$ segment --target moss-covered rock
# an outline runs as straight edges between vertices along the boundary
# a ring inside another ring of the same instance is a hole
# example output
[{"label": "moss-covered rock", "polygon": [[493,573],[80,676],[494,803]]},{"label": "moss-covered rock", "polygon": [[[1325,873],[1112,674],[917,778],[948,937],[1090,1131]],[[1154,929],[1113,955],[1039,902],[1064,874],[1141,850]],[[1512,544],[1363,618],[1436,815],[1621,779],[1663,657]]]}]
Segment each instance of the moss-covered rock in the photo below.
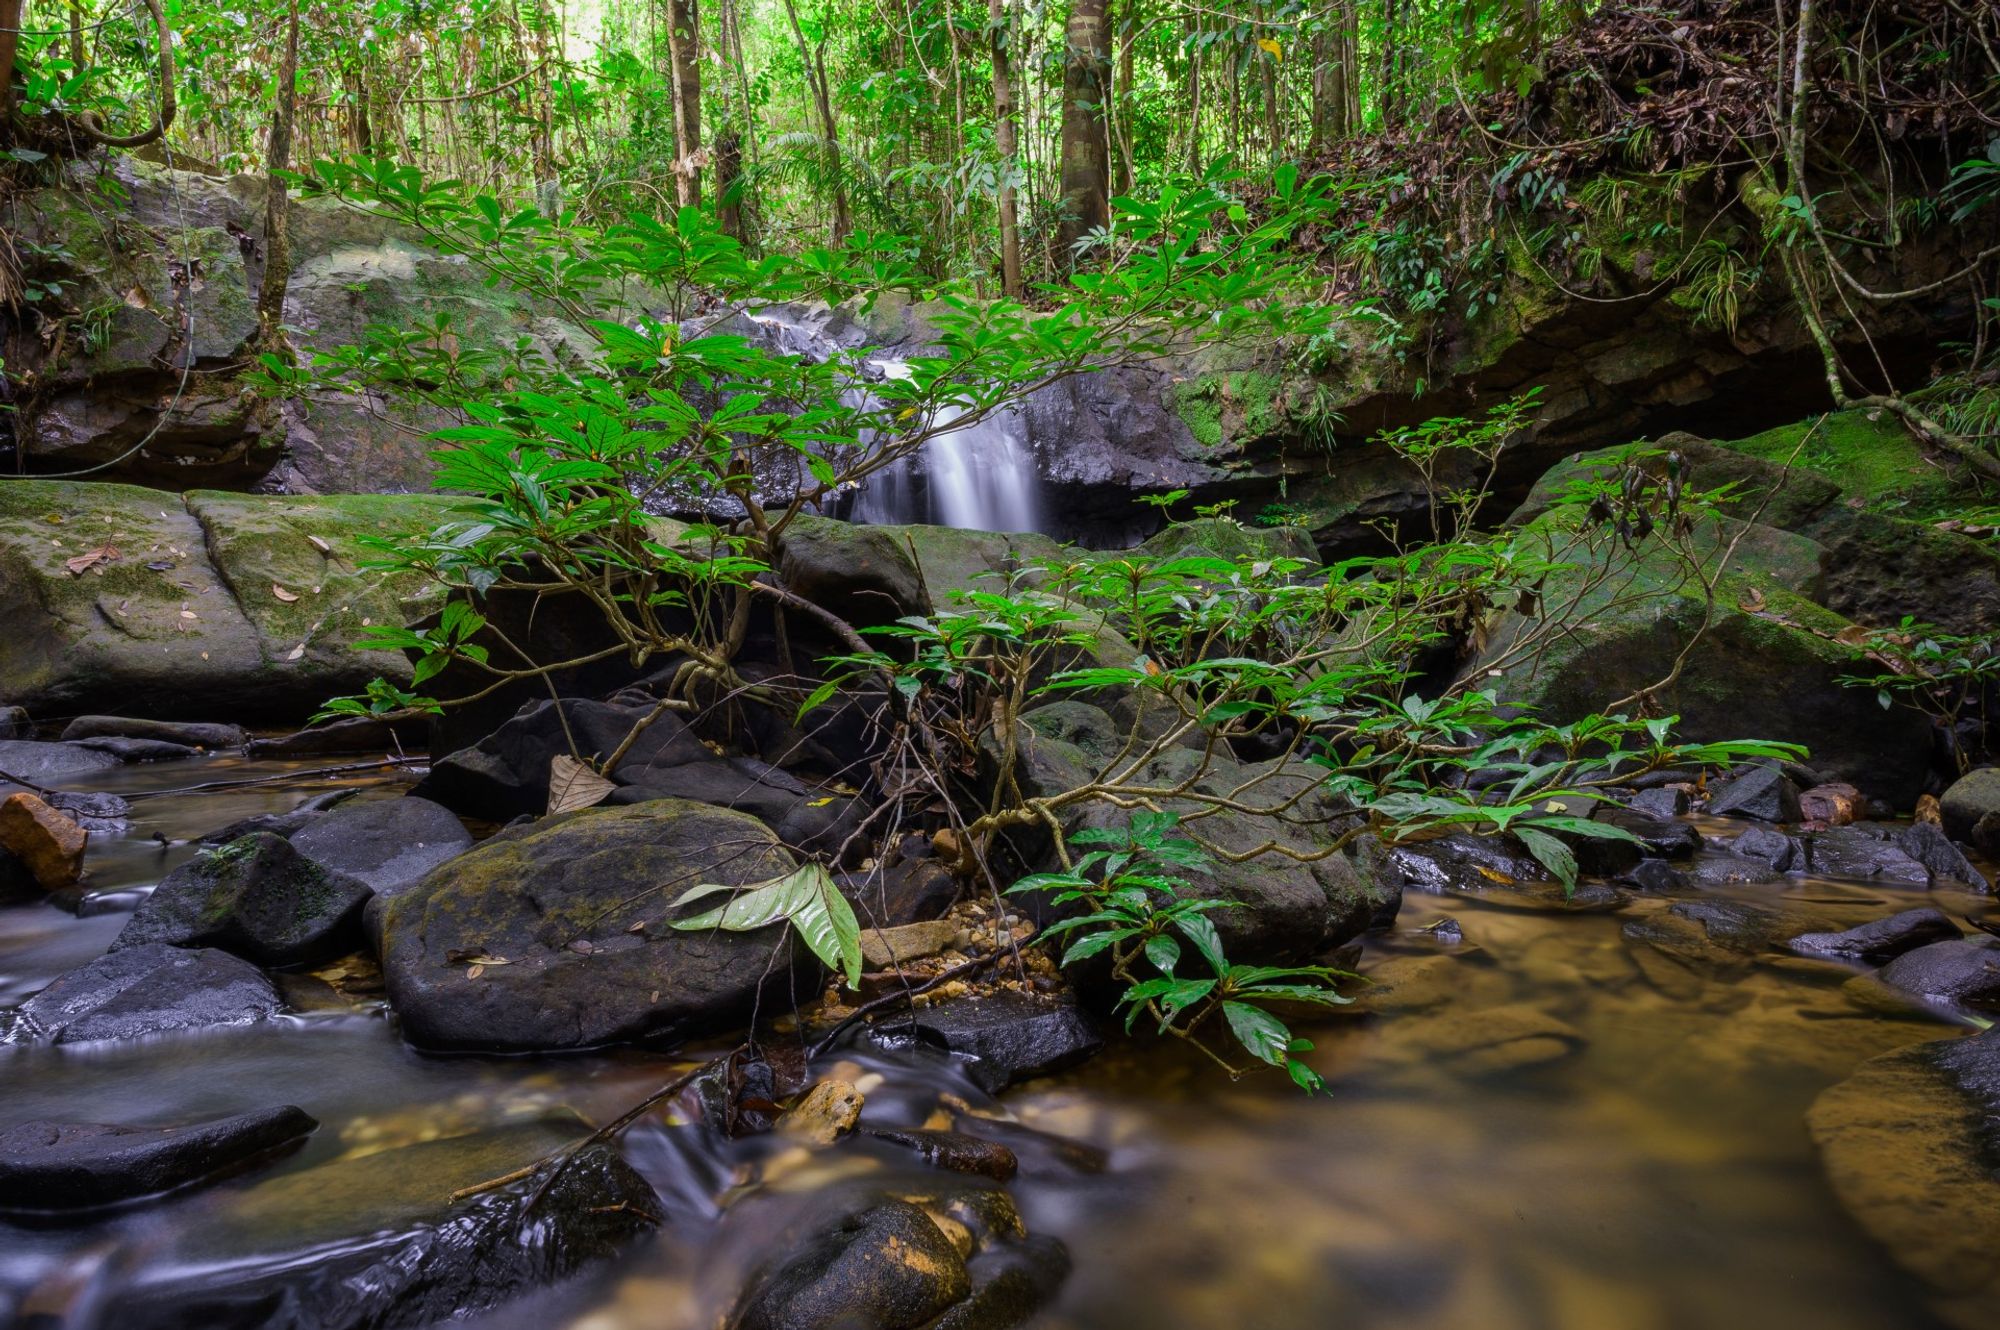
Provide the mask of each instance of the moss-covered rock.
[{"label": "moss-covered rock", "polygon": [[1252,527],[1224,518],[1208,518],[1175,523],[1141,543],[1135,552],[1137,556],[1162,561],[1188,557],[1213,557],[1231,560],[1297,559],[1317,564],[1317,552],[1309,535],[1301,527]]},{"label": "moss-covered rock", "polygon": [[46,714],[101,711],[162,717],[211,715],[221,698],[232,716],[300,717],[334,694],[353,690],[378,674],[407,681],[409,665],[395,654],[356,651],[352,645],[368,625],[403,624],[429,606],[414,583],[397,583],[360,570],[363,536],[391,537],[431,526],[442,510],[437,499],[358,496],[279,498],[198,492],[184,497],[138,487],[63,481],[22,480],[0,487],[0,616],[10,628],[0,640],[0,672],[11,700]]},{"label": "moss-covered rock", "polygon": [[361,942],[361,912],[372,892],[368,885],[306,857],[281,836],[259,831],[204,854],[175,869],[148,896],[114,942],[114,950],[162,943],[182,947],[216,947],[265,965],[297,965],[322,960],[353,950]]},{"label": "moss-covered rock", "polygon": [[808,992],[822,969],[795,937],[775,927],[749,932],[675,930],[669,921],[715,906],[714,898],[677,911],[671,905],[686,890],[703,882],[744,886],[789,873],[795,862],[765,825],[749,815],[678,799],[659,799],[626,807],[589,809],[504,831],[390,901],[382,914],[383,964],[389,997],[409,1041],[425,1048],[524,1051],[582,1048],[629,1040],[675,1040],[745,1021],[767,996],[769,1015],[789,1008],[788,994]]}]

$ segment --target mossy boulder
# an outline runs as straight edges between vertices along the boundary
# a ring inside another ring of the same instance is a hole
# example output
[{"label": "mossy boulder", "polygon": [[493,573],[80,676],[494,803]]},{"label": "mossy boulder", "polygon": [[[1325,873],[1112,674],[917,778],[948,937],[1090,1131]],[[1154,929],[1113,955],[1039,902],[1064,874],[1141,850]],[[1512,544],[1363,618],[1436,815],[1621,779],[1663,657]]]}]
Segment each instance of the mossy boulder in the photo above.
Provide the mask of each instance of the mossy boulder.
[{"label": "mossy boulder", "polygon": [[1163,562],[1175,559],[1209,557],[1234,561],[1295,559],[1317,564],[1318,556],[1311,537],[1299,527],[1251,527],[1226,518],[1208,518],[1173,523],[1138,546],[1134,556]]},{"label": "mossy boulder", "polygon": [[352,950],[361,943],[361,913],[372,893],[367,884],[306,857],[281,836],[259,831],[190,860],[169,874],[140,906],[112,945],[115,950],[161,943],[184,947],[216,947],[265,965],[282,966],[320,961]]},{"label": "mossy boulder", "polygon": [[[1130,776],[1130,782],[1158,789],[1183,786],[1270,813],[1219,809],[1192,799],[1160,799],[1163,810],[1202,816],[1188,828],[1221,851],[1245,855],[1270,843],[1280,848],[1236,863],[1217,858],[1208,874],[1194,874],[1186,896],[1219,898],[1233,903],[1211,914],[1233,963],[1289,963],[1315,956],[1392,917],[1400,901],[1400,880],[1347,853],[1324,853],[1345,827],[1331,801],[1317,791],[1317,768],[1236,761],[1225,755],[1179,746],[1156,755]],[[1129,729],[1098,707],[1074,699],[1037,707],[1023,715],[1016,734],[1014,775],[1023,796],[1047,798],[1083,787],[1120,763]],[[1131,815],[1102,800],[1080,800],[1058,810],[1066,833],[1125,825]],[[1024,843],[1017,848],[1037,868],[1054,867],[1053,846]],[[981,742],[988,769],[996,769],[1003,749],[991,733]]]},{"label": "mossy boulder", "polygon": [[346,496],[287,498],[198,492],[182,496],[132,486],[21,479],[0,489],[0,617],[10,628],[0,642],[0,671],[11,700],[45,714],[103,711],[159,717],[208,715],[223,697],[233,719],[307,715],[330,695],[355,690],[377,674],[406,683],[410,665],[392,653],[357,651],[352,643],[371,625],[403,624],[429,605],[414,584],[362,571],[363,536],[389,537],[429,527],[442,513],[437,499]]},{"label": "mossy boulder", "polygon": [[1071,551],[1052,537],[1031,533],[996,533],[930,525],[898,525],[877,528],[913,556],[934,608],[948,607],[955,591],[1004,594],[1010,586],[1033,586],[1042,580],[1026,570],[1034,565],[1062,561]]},{"label": "mossy boulder", "polygon": [[522,1052],[590,1047],[627,1040],[672,1041],[741,1023],[758,1010],[774,1016],[811,991],[822,969],[791,933],[777,926],[746,933],[676,930],[670,921],[717,905],[713,899],[676,911],[672,902],[696,884],[757,884],[791,871],[795,863],[766,825],[745,814],[678,799],[659,799],[631,806],[585,810],[511,828],[437,869],[421,883],[391,900],[382,913],[383,965],[389,998],[408,1040],[423,1048]]},{"label": "mossy boulder", "polygon": [[[1842,640],[1853,625],[1802,594],[1816,589],[1823,566],[1811,541],[1784,532],[1711,517],[1698,523],[1682,555],[1670,551],[1657,534],[1630,550],[1603,530],[1590,537],[1576,511],[1558,507],[1533,520],[1520,534],[1521,547],[1555,562],[1533,614],[1511,607],[1492,613],[1461,678],[1557,723],[1604,710],[1615,701],[1643,694],[1646,713],[1678,716],[1677,735],[1698,741],[1749,738],[1803,743],[1817,766],[1906,808],[1925,787],[1931,756],[1930,723],[1913,710],[1880,708],[1872,693],[1840,682],[1861,665],[1857,650]],[[1730,570],[1718,577],[1711,601],[1696,565],[1711,579],[1734,541]]]}]

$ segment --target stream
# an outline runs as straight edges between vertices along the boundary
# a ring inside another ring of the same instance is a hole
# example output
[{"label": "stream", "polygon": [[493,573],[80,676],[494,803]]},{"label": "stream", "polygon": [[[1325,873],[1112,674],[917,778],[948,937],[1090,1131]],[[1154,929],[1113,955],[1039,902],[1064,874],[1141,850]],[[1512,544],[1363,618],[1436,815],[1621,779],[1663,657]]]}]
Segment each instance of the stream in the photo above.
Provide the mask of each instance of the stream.
[{"label": "stream", "polygon": [[[1498,891],[1464,895],[1409,894],[1393,931],[1370,936],[1358,968],[1381,982],[1352,1008],[1301,1028],[1332,1093],[1308,1099],[1271,1074],[1234,1082],[1183,1048],[1128,1042],[1077,1069],[990,1099],[945,1061],[835,1049],[820,1059],[865,1092],[864,1126],[914,1125],[941,1112],[1014,1148],[1021,1168],[1010,1189],[1029,1232],[1066,1245],[1073,1270],[1037,1327],[1445,1327],[1934,1326],[1922,1292],[1835,1204],[1802,1121],[1814,1097],[1868,1057],[1950,1034],[1948,1025],[1864,1011],[1841,991],[1854,969],[1772,953],[1665,961],[1626,928],[1665,913],[1675,897],[1638,893],[1608,909]],[[253,1188],[393,1147],[532,1122],[562,1110],[601,1123],[690,1066],[704,1050],[513,1058],[421,1055],[403,1044],[358,964],[281,977],[292,1015],[238,1027],[110,1045],[0,1048],[0,1130],[31,1119],[174,1122],[294,1102],[321,1123],[300,1149],[235,1178],[80,1222],[0,1222],[0,1310],[19,1326],[113,1327],[136,1289],[229,1278],[229,1255],[190,1239]],[[850,1186],[933,1186],[937,1174],[861,1139],[816,1152],[758,1137],[725,1141],[666,1112],[643,1119],[624,1139],[624,1154],[660,1195],[660,1228],[616,1259],[470,1320],[497,1330],[674,1330],[719,1324],[755,1261],[824,1196]],[[134,800],[128,831],[93,837],[80,915],[40,903],[0,908],[0,1010],[104,951],[139,893],[195,850],[186,842],[250,814],[280,812],[340,785],[369,800],[404,788],[379,772],[315,779],[311,763],[210,758],[123,767],[91,782]],[[1789,885],[1691,891],[1703,900],[1805,908],[1855,923],[1928,902],[1954,917],[1999,918],[1991,897],[1796,878]],[[296,1226],[300,1267],[329,1258],[317,1211],[354,1203],[307,1187],[310,1202],[269,1222]],[[159,794],[201,782],[271,779],[238,788]]]}]

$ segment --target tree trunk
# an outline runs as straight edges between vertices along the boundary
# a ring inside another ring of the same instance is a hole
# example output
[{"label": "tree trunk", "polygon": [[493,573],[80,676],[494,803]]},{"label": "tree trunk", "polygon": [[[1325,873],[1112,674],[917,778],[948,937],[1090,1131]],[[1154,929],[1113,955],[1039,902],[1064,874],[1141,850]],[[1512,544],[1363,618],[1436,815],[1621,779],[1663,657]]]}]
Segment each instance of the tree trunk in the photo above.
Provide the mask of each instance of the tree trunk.
[{"label": "tree trunk", "polygon": [[995,137],[1001,172],[997,200],[1001,255],[1002,289],[1004,296],[1018,299],[1023,293],[1016,176],[1019,169],[1014,85],[1010,53],[1013,29],[1005,0],[987,0],[995,112]]},{"label": "tree trunk", "polygon": [[821,48],[816,59],[805,38],[798,16],[795,0],[784,0],[784,7],[810,87],[822,128],[825,158],[833,199],[832,238],[835,244],[843,243],[852,230],[851,211],[845,184],[840,145]]},{"label": "tree trunk", "polygon": [[0,0],[0,131],[10,143],[13,135],[12,119],[15,102],[14,67],[19,47],[20,30],[23,26],[24,0]]},{"label": "tree trunk", "polygon": [[1108,224],[1109,167],[1104,107],[1109,84],[1109,59],[1106,28],[1106,0],[1071,0],[1065,35],[1060,179],[1063,215],[1057,231],[1063,266],[1074,263],[1073,245],[1087,233]]},{"label": "tree trunk", "polygon": [[1134,102],[1132,96],[1135,72],[1135,47],[1143,24],[1137,0],[1130,0],[1122,28],[1117,61],[1116,94],[1113,101],[1118,152],[1114,181],[1116,192],[1129,195],[1133,187],[1135,168],[1132,122]]},{"label": "tree trunk", "polygon": [[299,36],[299,0],[289,0],[284,45],[276,81],[274,105],[267,146],[266,217],[264,227],[264,263],[256,303],[260,343],[265,350],[283,355],[285,345],[282,329],[283,304],[292,267],[289,239],[289,195],[282,174],[290,169],[296,106]]},{"label": "tree trunk", "polygon": [[696,206],[700,202],[701,96],[700,33],[697,0],[670,0],[668,19],[668,41],[672,72],[676,158],[674,165],[677,203],[683,206]]},{"label": "tree trunk", "polygon": [[714,160],[716,171],[716,192],[719,226],[724,234],[741,241],[745,240],[741,209],[741,172],[742,144],[740,135],[733,125],[717,135],[714,147]]}]

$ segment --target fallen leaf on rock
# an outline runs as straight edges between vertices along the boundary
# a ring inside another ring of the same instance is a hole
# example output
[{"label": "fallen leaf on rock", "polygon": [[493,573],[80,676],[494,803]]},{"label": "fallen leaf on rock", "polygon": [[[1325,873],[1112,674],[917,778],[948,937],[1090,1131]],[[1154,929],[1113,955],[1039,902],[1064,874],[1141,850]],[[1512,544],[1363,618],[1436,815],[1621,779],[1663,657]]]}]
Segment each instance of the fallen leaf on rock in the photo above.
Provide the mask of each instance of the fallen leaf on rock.
[{"label": "fallen leaf on rock", "polygon": [[298,594],[290,591],[275,583],[271,587],[274,597],[285,603],[294,603],[300,598]]},{"label": "fallen leaf on rock", "polygon": [[302,658],[305,653],[306,648],[304,643],[300,643],[291,650],[285,658],[288,661],[296,661]]},{"label": "fallen leaf on rock", "polygon": [[479,978],[484,972],[484,966],[480,964],[474,964],[469,966],[466,972],[466,978],[470,980]]},{"label": "fallen leaf on rock", "polygon": [[306,539],[323,554],[330,556],[332,552],[329,543],[318,536],[307,535]]},{"label": "fallen leaf on rock", "polygon": [[117,560],[121,553],[113,546],[107,544],[65,561],[65,568],[74,577],[85,572]]},{"label": "fallen leaf on rock", "polygon": [[570,755],[560,754],[551,759],[548,802],[545,815],[553,815],[595,806],[600,803],[616,788],[615,784]]},{"label": "fallen leaf on rock", "polygon": [[198,619],[198,615],[194,612],[189,610],[184,609],[179,612],[179,617],[184,620],[194,620]]},{"label": "fallen leaf on rock", "polygon": [[479,949],[454,949],[447,950],[446,959],[449,964],[474,964],[484,966],[505,965],[511,963],[507,958],[490,955]]},{"label": "fallen leaf on rock", "polygon": [[1740,609],[1753,612],[1764,607],[1765,603],[1765,598],[1762,591],[1752,586],[1740,599]]}]

